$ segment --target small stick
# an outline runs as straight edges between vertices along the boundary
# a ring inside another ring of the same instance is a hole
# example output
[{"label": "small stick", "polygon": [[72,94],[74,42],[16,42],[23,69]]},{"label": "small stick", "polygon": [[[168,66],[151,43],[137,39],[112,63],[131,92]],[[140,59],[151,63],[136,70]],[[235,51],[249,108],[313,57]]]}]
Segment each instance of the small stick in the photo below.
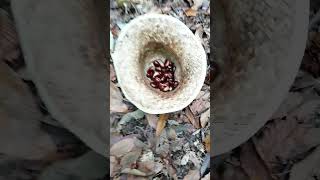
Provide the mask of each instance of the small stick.
[{"label": "small stick", "polygon": [[156,136],[160,136],[165,126],[167,119],[168,121],[169,115],[170,114],[160,114],[159,119],[157,123],[156,132]]}]

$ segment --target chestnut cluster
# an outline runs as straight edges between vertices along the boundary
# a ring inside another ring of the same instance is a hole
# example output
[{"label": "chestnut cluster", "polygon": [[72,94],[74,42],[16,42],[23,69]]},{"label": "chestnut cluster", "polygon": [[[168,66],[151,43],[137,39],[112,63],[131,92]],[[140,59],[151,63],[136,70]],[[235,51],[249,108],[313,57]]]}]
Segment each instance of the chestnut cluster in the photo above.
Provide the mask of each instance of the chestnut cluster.
[{"label": "chestnut cluster", "polygon": [[151,80],[150,85],[154,88],[158,89],[163,92],[166,92],[174,90],[179,84],[179,82],[175,80],[175,76],[174,75],[176,68],[174,64],[174,63],[167,59],[163,62],[165,63],[162,63],[157,60],[153,61],[153,66],[155,67],[150,67],[147,71],[147,72],[146,76]]}]

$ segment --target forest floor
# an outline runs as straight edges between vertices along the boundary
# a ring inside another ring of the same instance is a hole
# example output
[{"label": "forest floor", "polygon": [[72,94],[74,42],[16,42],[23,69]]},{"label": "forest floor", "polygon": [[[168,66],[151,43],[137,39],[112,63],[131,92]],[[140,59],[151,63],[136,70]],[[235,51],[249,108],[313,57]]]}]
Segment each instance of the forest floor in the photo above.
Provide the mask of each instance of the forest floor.
[{"label": "forest floor", "polygon": [[287,96],[278,109],[262,129],[250,139],[239,147],[230,152],[220,156],[213,158],[212,167],[213,171],[212,178],[218,180],[257,180],[315,180],[320,179],[320,168],[319,164],[320,160],[320,96],[319,91],[320,86],[319,82],[320,72],[320,36],[319,15],[320,5],[320,1],[310,0],[310,22],[312,22],[312,27],[310,24],[307,45],[300,69],[293,83]]},{"label": "forest floor", "polygon": [[[147,114],[134,108],[130,103],[122,103],[127,101],[121,93],[121,88],[117,85],[117,80],[112,63],[110,64],[111,92],[112,101],[110,105],[112,114],[111,123],[111,139],[110,143],[111,147],[110,151],[111,155],[111,178],[116,179],[122,178],[135,179],[202,179],[200,178],[209,179],[210,147],[210,124],[209,120],[210,112],[210,89],[208,77],[197,98],[188,106],[183,110],[170,114],[165,127],[159,137],[155,135],[158,117],[158,115]],[[209,1],[170,1],[126,0],[124,1],[111,1],[111,22],[110,27],[112,36],[110,45],[111,49],[111,58],[114,45],[121,30],[129,21],[141,15],[148,13],[157,13],[169,15],[179,19],[198,37],[204,48],[209,58],[210,54],[209,40],[210,36],[210,6]],[[130,149],[132,148],[127,155],[122,155],[120,149],[129,145]],[[137,141],[144,147],[133,147],[130,145]]]}]

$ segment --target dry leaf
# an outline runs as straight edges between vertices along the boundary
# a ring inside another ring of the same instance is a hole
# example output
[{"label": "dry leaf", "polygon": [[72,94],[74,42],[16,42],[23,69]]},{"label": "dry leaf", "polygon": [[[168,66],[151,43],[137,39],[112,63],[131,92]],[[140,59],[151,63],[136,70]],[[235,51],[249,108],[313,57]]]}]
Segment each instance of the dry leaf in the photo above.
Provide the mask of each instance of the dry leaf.
[{"label": "dry leaf", "polygon": [[272,173],[279,173],[279,167],[281,167],[283,161],[288,161],[298,157],[298,156],[307,152],[312,148],[320,144],[320,132],[318,128],[316,128],[317,119],[313,118],[312,114],[314,114],[318,109],[320,104],[320,100],[315,100],[311,101],[307,101],[294,111],[289,114],[285,119],[279,119],[269,122],[256,137],[253,138],[257,151],[268,167]]},{"label": "dry leaf", "polygon": [[116,79],[116,74],[114,68],[112,64],[110,64],[110,80],[113,82],[115,82],[117,78]]},{"label": "dry leaf", "polygon": [[166,131],[163,131],[160,135],[156,140],[155,147],[156,147],[155,149],[155,153],[164,157],[165,157],[169,154],[170,150],[169,140],[168,142],[168,140]]},{"label": "dry leaf", "polygon": [[193,0],[187,0],[190,7],[191,6],[193,5]]},{"label": "dry leaf", "polygon": [[85,154],[79,157],[62,161],[57,162],[52,164],[43,171],[40,173],[42,174],[35,179],[42,180],[63,180],[70,179],[70,177],[72,177],[71,179],[78,179],[76,180],[83,179],[81,180],[86,179],[86,180],[93,179],[100,179],[104,177],[107,172],[108,166],[106,162],[107,160],[106,158],[92,151],[90,151]]},{"label": "dry leaf", "polygon": [[263,161],[262,161],[257,153],[253,144],[252,141],[250,141],[241,146],[240,159],[241,166],[246,173],[250,178],[250,179],[257,180],[273,180],[265,166]]},{"label": "dry leaf", "polygon": [[185,114],[186,112],[186,115],[193,126],[197,129],[201,128],[200,127],[199,123],[199,119],[197,119],[195,118],[193,113],[191,111],[189,107],[189,105],[186,109]]},{"label": "dry leaf", "polygon": [[167,136],[169,140],[174,140],[178,137],[177,136],[175,129],[171,128],[168,128],[167,131]]},{"label": "dry leaf", "polygon": [[147,176],[149,175],[137,169],[126,168],[122,170],[121,173],[129,174],[139,176]]},{"label": "dry leaf", "polygon": [[201,179],[202,180],[210,180],[210,174],[209,172],[206,176]]},{"label": "dry leaf", "polygon": [[142,150],[141,149],[137,149],[137,150],[132,151],[126,154],[122,157],[120,162],[121,168],[127,168],[131,167],[132,164],[136,163],[136,162],[139,158],[141,154]]},{"label": "dry leaf", "polygon": [[134,176],[136,175],[126,174],[128,175],[124,178],[120,178],[119,180],[125,179],[128,180],[149,180],[149,178],[148,177]]},{"label": "dry leaf", "polygon": [[200,42],[202,43],[200,44],[204,44],[202,36],[203,36],[204,31],[202,26],[200,26],[196,29],[195,36],[198,40]]},{"label": "dry leaf", "polygon": [[280,106],[277,110],[273,115],[271,119],[281,118],[286,116],[293,110],[297,108],[297,106],[301,105],[301,104],[303,101],[303,95],[302,97],[301,93],[290,92],[287,96],[286,99],[284,99]]},{"label": "dry leaf", "polygon": [[120,92],[119,88],[118,88],[113,84],[115,83],[110,82],[110,109],[111,113],[114,112],[118,112],[123,113],[128,111],[128,108],[126,104],[124,104],[123,99],[123,97],[121,93]]},{"label": "dry leaf", "polygon": [[194,99],[199,99],[203,97],[206,93],[206,91],[200,91],[196,98]]},{"label": "dry leaf", "polygon": [[132,135],[122,136],[121,134],[114,130],[115,131],[110,132],[110,146],[112,146],[116,143],[124,139],[131,138],[137,138],[137,135],[133,134]]},{"label": "dry leaf", "polygon": [[17,33],[15,28],[14,23],[9,17],[8,13],[0,8],[0,60],[5,60],[11,62],[9,63],[14,63],[13,61],[17,59],[20,53],[19,46],[19,41]]},{"label": "dry leaf", "polygon": [[197,169],[200,169],[201,167],[201,162],[194,151],[190,151],[188,152],[189,156],[189,159],[194,165]]},{"label": "dry leaf", "polygon": [[163,164],[162,163],[154,162],[153,168],[154,174],[158,174],[160,171],[161,173],[161,171],[163,168]]},{"label": "dry leaf", "polygon": [[133,120],[142,119],[144,117],[145,113],[142,111],[138,109],[136,111],[130,112],[122,116],[121,120],[118,122],[117,127],[117,131],[120,132],[124,125]]},{"label": "dry leaf", "polygon": [[320,161],[320,148],[318,147],[309,155],[303,160],[300,162],[294,165],[292,169],[291,170],[290,176],[290,180],[315,180],[319,179],[320,175],[320,165],[319,167]]},{"label": "dry leaf", "polygon": [[188,163],[190,158],[189,154],[185,154],[182,158],[180,162],[180,165],[184,165],[183,166],[187,164]]},{"label": "dry leaf", "polygon": [[15,74],[5,63],[0,61],[0,105],[1,103],[0,112],[0,153],[24,159],[41,159],[56,152],[57,148],[52,138],[40,127],[40,119],[44,117],[35,103],[34,98],[26,84],[19,78]]},{"label": "dry leaf", "polygon": [[119,171],[121,167],[120,168],[119,161],[115,158],[117,157],[111,156],[110,157],[110,177],[112,177]]},{"label": "dry leaf", "polygon": [[158,120],[158,116],[154,114],[145,114],[147,120],[149,125],[153,128],[156,129]]},{"label": "dry leaf", "polygon": [[148,149],[144,151],[140,159],[138,160],[141,162],[150,161],[154,161],[154,156],[153,152],[149,149]]},{"label": "dry leaf", "polygon": [[113,53],[114,49],[115,42],[114,39],[112,32],[110,31],[109,35],[110,33],[110,53]]},{"label": "dry leaf", "polygon": [[197,10],[195,10],[191,8],[187,9],[185,12],[186,16],[188,16],[191,17],[189,16],[195,17],[197,14]]},{"label": "dry leaf", "polygon": [[292,85],[290,89],[292,91],[300,91],[304,89],[316,86],[318,83],[319,85],[319,80],[315,79],[312,75],[307,72],[300,70],[298,73],[298,74],[295,79],[293,84]]},{"label": "dry leaf", "polygon": [[209,170],[210,172],[210,160],[211,158],[210,153],[206,153],[206,155],[202,161],[202,163],[200,169],[200,175],[202,176]]},{"label": "dry leaf", "polygon": [[139,146],[138,148],[137,143],[139,143],[139,140],[135,138],[126,138],[114,144],[110,149],[110,155],[113,156],[120,157],[134,150],[139,149]]},{"label": "dry leaf", "polygon": [[210,139],[210,135],[207,135],[204,140],[204,142],[205,148],[207,152],[210,152],[211,146]]},{"label": "dry leaf", "polygon": [[203,2],[203,0],[193,0],[193,6],[191,8],[195,10],[197,10],[202,6]]},{"label": "dry leaf", "polygon": [[169,118],[169,114],[160,114],[156,129],[156,136],[160,136],[165,126],[166,122],[168,119]]},{"label": "dry leaf", "polygon": [[211,91],[208,90],[204,91],[204,93],[200,98],[196,99],[191,103],[189,107],[193,114],[197,116],[198,115],[202,113],[208,109],[209,107],[210,109],[210,92]]},{"label": "dry leaf", "polygon": [[179,179],[177,177],[176,171],[173,167],[171,163],[166,159],[163,159],[165,166],[168,171],[168,173],[170,176],[171,177],[175,180]]},{"label": "dry leaf", "polygon": [[138,169],[141,171],[146,173],[147,174],[156,174],[160,172],[163,168],[163,165],[160,163],[152,161],[146,161],[142,162],[138,162]]},{"label": "dry leaf", "polygon": [[201,127],[204,128],[207,124],[210,118],[210,107],[208,110],[201,114],[200,119]]},{"label": "dry leaf", "polygon": [[227,164],[221,167],[225,170],[221,171],[216,172],[218,173],[213,173],[211,178],[215,180],[250,180],[250,179],[243,171],[241,167],[230,164]]},{"label": "dry leaf", "polygon": [[307,46],[305,50],[304,56],[301,63],[301,69],[311,74],[315,77],[319,77],[320,76],[319,71],[320,73],[319,53],[318,52],[320,48],[320,44],[319,43],[320,41],[320,37],[319,33],[311,32],[309,34],[309,40]]},{"label": "dry leaf", "polygon": [[188,174],[184,177],[184,180],[196,180],[200,179],[200,172],[197,170],[190,170]]}]

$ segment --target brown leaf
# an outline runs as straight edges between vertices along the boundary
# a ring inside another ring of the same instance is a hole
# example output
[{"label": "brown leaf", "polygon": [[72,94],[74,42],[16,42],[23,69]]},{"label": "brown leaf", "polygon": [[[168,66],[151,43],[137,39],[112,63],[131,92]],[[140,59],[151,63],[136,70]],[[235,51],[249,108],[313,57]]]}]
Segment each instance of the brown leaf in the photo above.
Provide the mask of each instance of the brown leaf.
[{"label": "brown leaf", "polygon": [[189,16],[194,17],[197,15],[197,10],[195,10],[191,8],[187,9],[185,12],[186,16],[187,16],[191,17]]},{"label": "brown leaf", "polygon": [[131,135],[123,136],[119,133],[115,131],[111,132],[110,133],[110,146],[112,146],[116,143],[124,139],[131,138],[137,138],[137,135],[133,134]]},{"label": "brown leaf", "polygon": [[190,7],[191,6],[193,5],[193,0],[187,0]]},{"label": "brown leaf", "polygon": [[112,64],[110,64],[110,80],[113,82],[115,82],[117,78],[116,75],[114,68]]},{"label": "brown leaf", "polygon": [[155,153],[163,157],[165,157],[169,154],[170,150],[170,145],[167,137],[167,133],[168,132],[164,131],[156,138],[155,149]]},{"label": "brown leaf", "polygon": [[274,113],[271,119],[281,118],[286,116],[293,110],[297,108],[297,106],[301,105],[302,101],[303,103],[303,98],[301,94],[301,93],[290,92],[287,96],[286,99],[284,99],[277,111]]},{"label": "brown leaf", "polygon": [[196,180],[200,179],[200,174],[199,170],[190,170],[186,176],[185,175],[184,180]]},{"label": "brown leaf", "polygon": [[205,111],[209,108],[210,108],[210,92],[209,90],[205,90],[204,93],[202,90],[200,94],[199,92],[198,98],[193,101],[190,105],[189,107],[193,114],[197,116]]},{"label": "brown leaf", "polygon": [[320,102],[319,100],[315,100],[311,101],[307,101],[294,111],[289,114],[285,119],[278,119],[268,123],[262,130],[258,135],[253,138],[258,153],[264,161],[272,173],[281,173],[282,162],[293,160],[298,157],[298,155],[308,152],[312,148],[320,144],[320,140],[318,137],[320,136],[320,132],[316,126],[316,120],[312,116],[317,110],[319,108]]},{"label": "brown leaf", "polygon": [[309,33],[309,40],[307,46],[305,50],[304,56],[301,63],[301,69],[308,72],[314,76],[314,77],[318,77],[320,76],[319,71],[320,73],[320,56],[318,52],[319,52],[320,46],[320,37],[319,33]]},{"label": "brown leaf", "polygon": [[15,28],[14,23],[9,17],[8,13],[1,9],[0,10],[0,60],[4,59],[5,60],[11,62],[9,63],[14,63],[13,61],[17,59],[20,53],[18,36]]},{"label": "brown leaf", "polygon": [[146,150],[144,150],[139,160],[140,162],[149,161],[154,161],[154,154],[152,150],[148,149]]},{"label": "brown leaf", "polygon": [[178,119],[177,117],[177,122],[182,123],[191,123],[185,112],[181,111],[179,114]]},{"label": "brown leaf", "polygon": [[0,61],[0,105],[1,103],[0,112],[0,154],[4,154],[24,159],[37,159],[50,158],[51,155],[56,153],[57,149],[53,139],[41,128],[40,119],[45,118],[38,107],[30,90],[22,80],[16,76],[16,75],[4,62]]},{"label": "brown leaf", "polygon": [[120,31],[120,28],[119,27],[115,25],[116,26],[111,27],[111,32],[114,37],[112,38],[117,39],[118,37],[118,35]]},{"label": "brown leaf", "polygon": [[166,122],[168,119],[169,118],[169,114],[160,114],[156,129],[156,136],[160,136],[166,124]]},{"label": "brown leaf", "polygon": [[142,162],[138,162],[138,169],[141,171],[146,173],[147,174],[156,174],[160,172],[163,168],[163,165],[160,163],[152,161],[146,161]]},{"label": "brown leaf", "polygon": [[126,104],[125,105],[123,101],[123,97],[122,94],[120,92],[119,88],[118,88],[113,84],[115,83],[110,82],[110,111],[112,112],[116,112],[123,113],[128,111],[128,108]]},{"label": "brown leaf", "polygon": [[294,165],[292,169],[291,170],[290,176],[290,180],[315,180],[319,178],[320,172],[320,165],[319,167],[320,161],[320,148],[318,147],[309,155],[303,160],[300,162]]},{"label": "brown leaf", "polygon": [[227,164],[221,168],[225,169],[223,171],[219,171],[216,173],[214,173],[211,175],[214,180],[247,180],[251,179],[244,173],[242,168],[234,165],[228,164]]},{"label": "brown leaf", "polygon": [[206,91],[200,91],[196,98],[194,99],[199,99],[203,97],[204,95],[205,97]]},{"label": "brown leaf", "polygon": [[272,180],[272,177],[270,176],[268,171],[264,163],[259,157],[252,142],[253,141],[250,141],[241,146],[241,150],[240,157],[241,166],[249,177],[254,180]]},{"label": "brown leaf", "polygon": [[189,107],[187,107],[185,112],[186,114],[186,115],[193,126],[197,129],[201,128],[200,127],[199,123],[199,119],[197,119],[195,118],[193,113],[191,111]]},{"label": "brown leaf", "polygon": [[158,116],[154,114],[145,114],[147,120],[149,125],[153,128],[156,129],[158,120]]},{"label": "brown leaf", "polygon": [[194,165],[196,169],[200,169],[201,167],[201,162],[199,158],[194,151],[189,151],[188,153],[189,157],[189,161],[191,161]]},{"label": "brown leaf", "polygon": [[135,138],[126,138],[114,144],[110,149],[110,155],[118,157],[120,157],[132,151],[141,148],[136,144],[139,143],[139,140]]},{"label": "brown leaf", "polygon": [[203,0],[193,0],[193,6],[191,8],[195,10],[197,10],[202,6],[203,2]]},{"label": "brown leaf", "polygon": [[167,138],[170,140],[174,140],[178,137],[177,136],[175,129],[171,128],[168,128],[167,131]]},{"label": "brown leaf", "polygon": [[298,91],[298,92],[303,90],[309,88],[316,86],[319,84],[319,81],[313,77],[310,73],[303,71],[300,70],[294,81],[294,82],[291,87],[291,91]]},{"label": "brown leaf", "polygon": [[121,167],[120,168],[119,162],[116,157],[112,156],[110,156],[110,177],[112,177],[119,171]]},{"label": "brown leaf", "polygon": [[201,179],[202,180],[210,180],[210,174],[209,172],[206,176]]},{"label": "brown leaf", "polygon": [[127,168],[131,167],[132,164],[136,163],[136,162],[140,156],[142,151],[141,149],[137,149],[137,150],[132,151],[124,155],[121,159],[120,164],[122,168]]},{"label": "brown leaf", "polygon": [[169,177],[171,177],[175,180],[179,179],[177,178],[176,169],[174,169],[174,168],[170,162],[166,159],[163,159],[164,163],[169,175],[171,176]]},{"label": "brown leaf", "polygon": [[207,13],[205,14],[210,16],[210,8],[208,8],[206,12]]},{"label": "brown leaf", "polygon": [[137,169],[126,168],[122,170],[121,173],[129,174],[137,176],[147,176],[149,175]]},{"label": "brown leaf", "polygon": [[146,180],[150,179],[146,177],[137,176],[129,174],[125,177],[127,178],[121,178],[119,179],[133,180]]},{"label": "brown leaf", "polygon": [[210,139],[210,135],[207,135],[204,140],[204,143],[206,151],[210,153],[211,146]]},{"label": "brown leaf", "polygon": [[210,118],[210,107],[208,110],[201,114],[200,119],[201,127],[204,128],[207,124]]},{"label": "brown leaf", "polygon": [[196,29],[195,36],[198,40],[200,42],[202,43],[200,44],[204,44],[202,36],[203,36],[204,31],[202,26],[200,26]]}]

